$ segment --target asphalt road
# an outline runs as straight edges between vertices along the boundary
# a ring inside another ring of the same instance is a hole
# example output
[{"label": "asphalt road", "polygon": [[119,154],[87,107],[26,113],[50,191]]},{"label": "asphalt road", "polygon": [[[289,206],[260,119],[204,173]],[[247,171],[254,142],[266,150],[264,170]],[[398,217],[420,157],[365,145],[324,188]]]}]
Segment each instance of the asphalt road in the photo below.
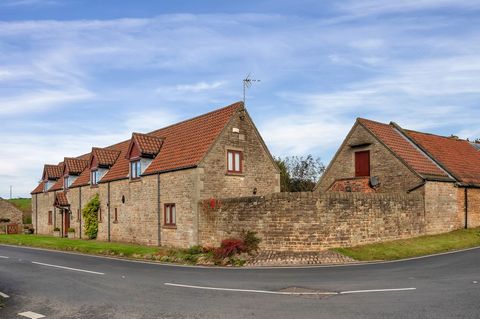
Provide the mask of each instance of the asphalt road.
[{"label": "asphalt road", "polygon": [[[257,269],[211,268],[183,267],[143,263],[0,245],[0,292],[9,296],[4,309],[0,310],[0,318],[21,318],[18,313],[29,311],[44,315],[48,318],[225,318],[463,318],[480,318],[480,249],[399,262],[335,267]],[[386,291],[385,289],[409,289]],[[291,293],[308,292],[302,295]]]}]

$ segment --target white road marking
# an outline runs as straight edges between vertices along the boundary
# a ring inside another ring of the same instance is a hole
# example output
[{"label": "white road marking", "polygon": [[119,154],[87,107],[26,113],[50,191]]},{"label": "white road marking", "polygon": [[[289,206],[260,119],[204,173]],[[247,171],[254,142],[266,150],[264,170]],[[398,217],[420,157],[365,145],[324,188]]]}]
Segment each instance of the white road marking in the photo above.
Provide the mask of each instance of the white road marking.
[{"label": "white road marking", "polygon": [[9,295],[8,295],[4,293],[0,292],[0,296],[4,298],[9,298]]},{"label": "white road marking", "polygon": [[5,256],[0,256],[0,258],[7,259],[9,259],[9,257]]},{"label": "white road marking", "polygon": [[105,275],[105,273],[92,271],[88,270],[73,268],[62,266],[49,264],[37,262],[32,261],[33,264],[36,264],[51,267],[57,268],[74,271],[83,272],[88,273],[101,275]]},{"label": "white road marking", "polygon": [[171,286],[187,288],[196,289],[210,290],[223,291],[244,292],[257,293],[269,294],[286,295],[331,295],[350,294],[361,293],[384,292],[406,291],[415,290],[417,288],[397,288],[381,289],[359,290],[353,291],[331,292],[292,292],[272,291],[262,290],[244,289],[226,288],[210,287],[189,285],[170,283],[164,283],[164,285]]},{"label": "white road marking", "polygon": [[364,290],[348,291],[344,291],[338,293],[340,294],[350,294],[363,293],[382,292],[386,292],[405,291],[416,290],[416,288],[412,288],[414,287],[410,288],[400,288],[382,289],[376,289]]},{"label": "white road marking", "polygon": [[36,313],[31,311],[27,311],[27,312],[18,313],[19,316],[21,316],[32,319],[36,319],[45,318],[45,316],[41,314]]},{"label": "white road marking", "polygon": [[196,286],[179,284],[169,283],[163,283],[168,286],[173,286],[186,288],[199,289],[207,290],[228,291],[240,292],[259,293],[267,294],[288,295],[335,295],[339,293],[335,292],[285,292],[275,291],[259,290],[245,289],[223,288],[210,287]]}]

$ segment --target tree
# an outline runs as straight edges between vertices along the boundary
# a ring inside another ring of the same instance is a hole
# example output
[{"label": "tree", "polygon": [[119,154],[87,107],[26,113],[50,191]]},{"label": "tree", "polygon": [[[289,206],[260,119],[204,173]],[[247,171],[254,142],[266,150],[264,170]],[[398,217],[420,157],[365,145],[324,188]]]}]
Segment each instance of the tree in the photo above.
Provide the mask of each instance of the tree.
[{"label": "tree", "polygon": [[82,211],[82,215],[84,220],[85,233],[89,239],[93,239],[97,238],[98,228],[98,212],[100,207],[100,203],[98,193],[92,197],[85,207],[84,207]]},{"label": "tree", "polygon": [[321,161],[319,157],[315,158],[311,155],[307,155],[306,157],[300,156],[288,156],[283,159],[279,157],[275,159],[280,171],[280,183],[282,192],[291,192],[312,191],[321,175],[325,170],[325,166]]}]

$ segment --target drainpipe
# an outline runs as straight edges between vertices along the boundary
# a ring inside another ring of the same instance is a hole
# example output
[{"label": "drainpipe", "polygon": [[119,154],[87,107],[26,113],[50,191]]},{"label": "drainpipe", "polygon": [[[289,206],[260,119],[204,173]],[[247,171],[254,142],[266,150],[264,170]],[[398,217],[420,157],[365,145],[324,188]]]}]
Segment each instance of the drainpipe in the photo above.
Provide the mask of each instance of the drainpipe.
[{"label": "drainpipe", "polygon": [[107,187],[107,215],[108,221],[107,226],[108,238],[108,242],[110,242],[110,207],[110,182],[108,182]]},{"label": "drainpipe", "polygon": [[160,173],[157,173],[157,234],[158,246],[161,246],[161,218],[160,191]]},{"label": "drainpipe", "polygon": [[465,229],[469,228],[468,227],[468,189],[466,186],[464,189],[464,201],[465,219]]},{"label": "drainpipe", "polygon": [[82,187],[80,185],[79,190],[79,237],[81,240],[82,236],[82,200],[81,195],[82,197],[81,190]]},{"label": "drainpipe", "polygon": [[35,234],[38,234],[38,194],[35,194]]}]

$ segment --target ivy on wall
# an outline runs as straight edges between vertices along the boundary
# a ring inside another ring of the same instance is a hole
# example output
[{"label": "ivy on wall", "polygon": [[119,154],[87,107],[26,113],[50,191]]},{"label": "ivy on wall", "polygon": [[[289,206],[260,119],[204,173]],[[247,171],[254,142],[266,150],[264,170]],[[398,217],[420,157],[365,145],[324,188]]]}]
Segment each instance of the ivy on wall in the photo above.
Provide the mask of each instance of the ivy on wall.
[{"label": "ivy on wall", "polygon": [[97,193],[96,195],[92,197],[85,207],[82,210],[82,215],[84,222],[85,233],[89,239],[96,239],[98,231],[98,213],[100,205],[100,201]]}]

